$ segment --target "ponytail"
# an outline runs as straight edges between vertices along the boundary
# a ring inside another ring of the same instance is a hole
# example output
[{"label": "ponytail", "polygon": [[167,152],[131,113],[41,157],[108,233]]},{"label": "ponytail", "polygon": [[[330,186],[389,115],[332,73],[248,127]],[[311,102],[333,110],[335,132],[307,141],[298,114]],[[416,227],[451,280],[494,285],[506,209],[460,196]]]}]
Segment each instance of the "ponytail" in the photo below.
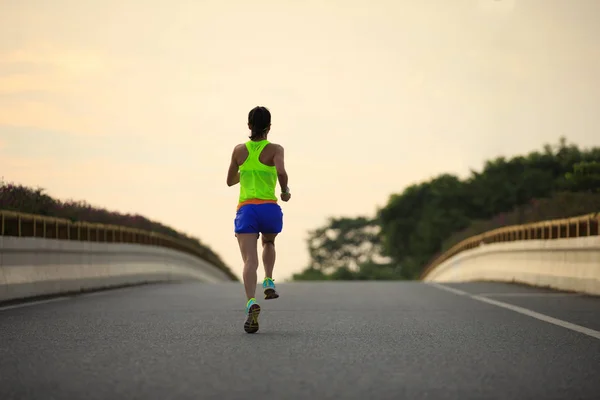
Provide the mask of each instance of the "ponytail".
[{"label": "ponytail", "polygon": [[248,118],[248,122],[251,128],[251,132],[250,139],[252,140],[260,138],[265,136],[268,132],[270,128],[271,120],[271,116],[270,112],[266,107],[259,106],[252,109],[249,113]]}]

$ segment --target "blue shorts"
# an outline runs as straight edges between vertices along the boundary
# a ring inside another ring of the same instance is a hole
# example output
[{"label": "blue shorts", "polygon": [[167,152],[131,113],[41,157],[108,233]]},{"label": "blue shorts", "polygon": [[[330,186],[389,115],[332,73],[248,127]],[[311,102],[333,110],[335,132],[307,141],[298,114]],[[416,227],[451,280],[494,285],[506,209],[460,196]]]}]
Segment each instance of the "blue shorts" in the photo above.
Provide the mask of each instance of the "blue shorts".
[{"label": "blue shorts", "polygon": [[247,204],[240,207],[237,211],[234,223],[234,227],[235,233],[261,233],[265,234],[274,233],[281,233],[283,225],[283,214],[280,206],[275,203],[266,203],[264,204]]}]

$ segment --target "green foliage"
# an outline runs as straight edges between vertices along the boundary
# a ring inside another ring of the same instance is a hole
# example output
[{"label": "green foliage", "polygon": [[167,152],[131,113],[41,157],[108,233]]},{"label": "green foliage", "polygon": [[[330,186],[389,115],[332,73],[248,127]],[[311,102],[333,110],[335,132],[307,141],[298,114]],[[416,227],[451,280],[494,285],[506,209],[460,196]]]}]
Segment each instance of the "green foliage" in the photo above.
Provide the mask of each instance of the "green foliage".
[{"label": "green foliage", "polygon": [[299,273],[293,275],[293,280],[298,281],[338,280],[396,280],[405,279],[401,270],[392,263],[385,263],[367,262],[358,266],[355,271],[346,266],[341,266],[334,269],[329,273],[325,273],[319,270],[310,267]]},{"label": "green foliage", "polygon": [[[542,151],[535,151],[525,156],[501,157],[486,161],[481,172],[474,171],[464,180],[449,174],[443,174],[427,181],[411,185],[398,194],[391,195],[386,205],[377,211],[375,218],[341,218],[332,221],[312,233],[309,242],[312,270],[323,271],[322,276],[297,274],[299,278],[310,276],[316,279],[416,279],[427,264],[436,256],[461,240],[473,235],[502,226],[584,214],[600,210],[600,161],[600,148],[581,150],[576,146],[568,144],[562,137],[556,146],[545,145]],[[381,256],[388,257],[391,262],[377,263],[372,261]],[[363,229],[368,225],[371,230],[367,233]]]},{"label": "green foliage", "polygon": [[310,281],[327,280],[328,276],[320,270],[313,268],[309,267],[301,272],[293,275],[292,279],[295,281]]},{"label": "green foliage", "polygon": [[228,267],[216,253],[198,239],[177,231],[172,228],[138,215],[123,214],[92,206],[82,201],[69,200],[64,202],[53,198],[46,194],[42,188],[31,188],[6,182],[2,179],[0,183],[0,209],[66,219],[75,222],[79,221],[83,222],[116,225],[161,233],[188,243],[202,251],[208,261],[220,268],[233,280],[238,280]]},{"label": "green foliage", "polygon": [[381,225],[384,255],[389,256],[403,266],[404,274],[408,277],[413,276],[416,271],[408,271],[418,269],[419,265],[427,261],[429,255],[437,252],[442,241],[455,230],[464,228],[468,225],[469,221],[466,211],[470,206],[471,201],[468,191],[465,191],[462,183],[457,177],[445,174],[428,182],[408,187],[402,195],[392,196],[387,206],[378,211],[378,219]]},{"label": "green foliage", "polygon": [[[565,177],[580,162],[600,161],[600,149],[582,151],[573,145],[567,145],[566,140],[562,138],[557,146],[545,146],[544,152],[533,152],[526,156],[518,156],[508,159],[501,157],[486,162],[481,172],[472,171],[471,176],[461,181],[446,174],[419,185],[407,188],[401,195],[393,196],[385,207],[379,210],[385,252],[401,265],[409,278],[416,278],[431,258],[440,253],[456,242],[459,236],[465,238],[465,232],[472,233],[484,226],[489,227],[509,223],[505,214],[515,209],[515,214],[521,216],[519,223],[524,222],[525,205],[536,199],[550,198],[560,191],[581,191],[582,187],[589,188],[598,183],[589,179],[576,181],[581,185],[569,184]],[[529,211],[529,217],[537,220],[575,215],[577,211],[588,212],[596,206],[593,200],[586,209],[579,207],[581,199],[573,199],[566,195],[550,200],[551,205],[562,202],[559,214],[551,212],[552,206],[541,211]],[[496,221],[485,224],[480,221]],[[478,229],[473,228],[474,223]]]},{"label": "green foliage", "polygon": [[385,263],[367,262],[359,266],[359,270],[355,274],[355,280],[395,280],[404,279],[401,269],[392,262],[390,263]]},{"label": "green foliage", "polygon": [[589,161],[587,162],[580,162],[575,164],[573,168],[573,172],[568,172],[566,175],[566,180],[571,189],[576,191],[595,192],[595,193],[600,192],[600,162],[594,161]]},{"label": "green foliage", "polygon": [[370,261],[377,252],[379,247],[378,226],[374,220],[363,217],[356,218],[330,218],[327,224],[309,233],[308,245],[311,261],[309,268],[327,273],[341,268],[354,269],[361,263]]}]

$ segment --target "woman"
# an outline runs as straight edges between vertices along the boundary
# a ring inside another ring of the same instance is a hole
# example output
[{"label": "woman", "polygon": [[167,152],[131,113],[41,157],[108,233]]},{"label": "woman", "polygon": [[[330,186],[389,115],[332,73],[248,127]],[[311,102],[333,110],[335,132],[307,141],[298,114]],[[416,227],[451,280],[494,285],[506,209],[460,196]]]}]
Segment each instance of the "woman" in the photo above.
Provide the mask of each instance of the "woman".
[{"label": "woman", "polygon": [[288,185],[288,177],[284,165],[284,148],[267,140],[271,125],[271,114],[266,107],[255,107],[248,114],[248,126],[251,132],[250,140],[234,147],[227,177],[228,187],[240,183],[240,192],[234,226],[244,264],[243,277],[247,299],[244,329],[247,333],[256,333],[259,328],[258,319],[260,308],[255,297],[258,264],[257,241],[262,233],[262,257],[265,273],[263,284],[265,299],[275,299],[279,297],[272,277],[276,254],[274,241],[278,233],[282,232],[283,214],[274,191],[278,180],[282,189],[281,200],[287,202],[291,197]]}]

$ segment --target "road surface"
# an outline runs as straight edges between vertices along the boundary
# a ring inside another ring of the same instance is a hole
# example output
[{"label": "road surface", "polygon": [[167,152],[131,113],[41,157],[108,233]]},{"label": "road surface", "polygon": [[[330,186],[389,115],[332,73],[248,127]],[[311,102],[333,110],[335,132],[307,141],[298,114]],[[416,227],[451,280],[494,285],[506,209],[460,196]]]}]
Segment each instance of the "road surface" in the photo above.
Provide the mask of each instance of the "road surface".
[{"label": "road surface", "polygon": [[176,400],[223,399],[395,399],[600,399],[600,298],[554,292],[515,285],[483,283],[436,286],[418,282],[325,282],[279,284],[280,299],[260,302],[262,306],[259,334],[247,334],[243,332],[244,300],[240,283],[211,284],[191,283],[150,285],[102,292],[29,304],[0,307],[0,399],[112,399]]}]

